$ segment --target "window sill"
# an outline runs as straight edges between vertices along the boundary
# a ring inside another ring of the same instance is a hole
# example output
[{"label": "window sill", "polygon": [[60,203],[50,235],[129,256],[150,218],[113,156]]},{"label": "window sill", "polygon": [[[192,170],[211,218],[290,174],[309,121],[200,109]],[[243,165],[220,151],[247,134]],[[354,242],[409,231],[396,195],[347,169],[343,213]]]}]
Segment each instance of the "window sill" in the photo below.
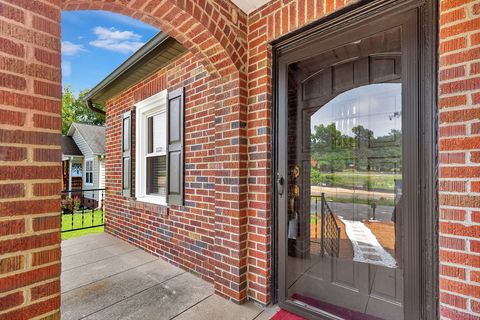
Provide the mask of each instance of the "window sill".
[{"label": "window sill", "polygon": [[135,201],[148,203],[150,204],[154,204],[162,206],[167,206],[166,200],[165,197],[146,196],[140,196],[142,197],[137,197],[136,196]]}]

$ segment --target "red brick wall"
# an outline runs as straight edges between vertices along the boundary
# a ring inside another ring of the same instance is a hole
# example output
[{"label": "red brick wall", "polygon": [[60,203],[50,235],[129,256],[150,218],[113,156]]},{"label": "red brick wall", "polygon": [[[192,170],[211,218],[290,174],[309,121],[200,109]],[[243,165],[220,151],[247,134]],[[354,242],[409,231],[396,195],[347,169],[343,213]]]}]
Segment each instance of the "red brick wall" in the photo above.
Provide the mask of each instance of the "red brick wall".
[{"label": "red brick wall", "polygon": [[[106,230],[169,261],[199,274],[206,279],[213,282],[215,275],[215,179],[216,175],[215,156],[215,90],[218,79],[208,73],[205,68],[193,54],[187,53],[163,69],[108,102],[107,108],[106,155],[106,181],[108,181],[106,208]],[[169,211],[164,207],[142,203],[122,196],[121,183],[121,115],[132,108],[135,103],[163,90],[172,90],[181,86],[185,87],[185,207],[172,206]]]},{"label": "red brick wall", "polygon": [[[122,13],[160,27],[185,45],[193,53],[182,63],[205,67],[210,74],[203,76],[212,97],[204,98],[191,87],[187,94],[195,97],[187,103],[187,117],[198,113],[198,128],[208,123],[208,145],[197,151],[194,144],[203,144],[202,137],[192,134],[186,138],[193,148],[187,151],[187,159],[193,159],[187,168],[187,199],[189,205],[184,208],[172,208],[170,215],[132,203],[121,206],[122,200],[112,187],[109,207],[112,211],[110,230],[118,227],[124,237],[153,251],[158,250],[167,258],[214,281],[218,292],[239,301],[249,296],[262,302],[270,301],[270,216],[269,197],[271,152],[271,56],[267,42],[353,2],[342,0],[274,0],[247,16],[226,0],[179,1],[133,0],[126,4],[121,0],[0,0],[0,191],[0,249],[0,288],[6,288],[0,295],[0,319],[13,310],[23,319],[42,314],[55,316],[59,301],[58,295],[42,296],[35,287],[49,284],[55,289],[59,273],[59,255],[57,225],[41,218],[55,216],[59,203],[57,192],[44,194],[35,184],[60,184],[59,142],[60,76],[59,6],[67,10],[102,9]],[[479,318],[480,266],[479,239],[480,212],[478,164],[480,160],[478,109],[480,98],[479,61],[480,29],[479,0],[440,0],[440,144],[441,232],[440,237],[441,311],[444,318]],[[154,247],[158,243],[165,243],[169,233],[152,240],[129,226],[133,223],[145,230],[155,228],[173,232],[172,247]],[[108,147],[117,153],[118,125],[116,116],[108,119],[113,125]],[[209,160],[202,163],[192,162],[196,152],[207,152]],[[172,73],[158,88],[178,86]],[[110,182],[118,186],[119,179],[112,159]],[[192,183],[209,183],[214,180],[214,189],[192,187]],[[111,108],[126,108],[133,100],[125,101]],[[197,98],[202,111],[198,111],[192,100]],[[209,181],[192,181],[198,174]],[[132,218],[129,222],[117,224],[126,217]],[[166,69],[165,76],[174,69]],[[208,190],[207,194],[196,194]]]},{"label": "red brick wall", "polygon": [[480,1],[442,0],[440,4],[441,13],[440,20],[440,65],[439,76],[440,150],[440,291],[440,312],[443,317],[449,319],[480,319],[480,129]]},{"label": "red brick wall", "polygon": [[182,0],[134,0],[126,2],[122,0],[62,0],[62,8],[66,10],[107,10],[134,17],[157,27],[182,43],[216,79],[214,94],[215,108],[215,165],[212,169],[218,179],[215,184],[215,243],[216,249],[214,273],[216,292],[237,301],[245,301],[246,295],[247,269],[246,265],[247,249],[246,207],[247,203],[247,151],[246,128],[247,116],[246,79],[244,67],[247,59],[246,40],[247,24],[247,16],[229,1],[219,0],[186,1]]},{"label": "red brick wall", "polygon": [[[441,312],[443,317],[453,319],[477,319],[480,315],[480,181],[480,135],[480,76],[480,1],[466,0],[442,0],[440,4],[440,68],[439,72],[440,86],[439,90],[440,126],[440,198],[441,208],[440,234]],[[269,177],[271,165],[270,159],[271,65],[271,55],[267,42],[355,1],[299,1],[272,1],[249,15],[249,30],[248,35],[249,55],[248,68],[249,110],[248,114],[249,162],[249,295],[261,301],[269,301],[270,256],[269,251],[270,238]]]},{"label": "red brick wall", "polygon": [[275,0],[268,3],[250,14],[248,21],[248,50],[249,54],[248,65],[248,133],[249,167],[248,244],[249,250],[248,295],[253,298],[263,303],[268,303],[270,299],[271,255],[271,222],[270,197],[271,149],[271,120],[272,60],[269,42],[308,23],[325,16],[356,1],[334,0],[307,0],[285,1]]},{"label": "red brick wall", "polygon": [[60,303],[59,284],[60,268],[59,195],[61,182],[60,119],[61,104],[60,99],[60,27],[59,23],[60,9],[53,1],[43,1],[1,0],[0,5],[0,319],[28,319],[44,315],[46,319],[58,319]]},{"label": "red brick wall", "polygon": [[[246,192],[246,178],[238,178],[241,173],[240,144],[237,137],[238,131],[244,129],[232,108],[238,107],[237,100],[229,94],[228,90],[239,87],[237,81],[226,82],[207,70],[195,54],[188,53],[153,75],[109,102],[107,107],[106,174],[107,188],[106,215],[107,231],[168,260],[175,264],[200,274],[206,279],[215,283],[216,292],[237,302],[246,299],[246,273],[245,262],[246,253],[246,222],[245,211],[242,207],[240,194]],[[150,205],[124,198],[121,191],[121,120],[121,114],[131,108],[137,102],[165,89],[172,90],[181,86],[185,87],[185,206],[171,206],[168,211],[165,207]],[[242,183],[245,187],[235,187]],[[246,155],[243,164],[246,168]]]},{"label": "red brick wall", "polygon": [[[479,73],[478,63],[468,63],[478,58],[476,47],[480,40],[473,30],[479,30],[478,13],[478,4],[471,1],[443,1],[441,7],[441,68],[439,76],[441,80],[440,100],[441,114],[440,142],[441,148],[440,160],[441,170],[440,183],[442,210],[441,235],[440,239],[441,253],[442,292],[441,296],[443,317],[464,316],[468,314],[478,316],[478,270],[479,266],[478,243],[478,212],[466,209],[480,207],[475,196],[480,182],[464,179],[478,177],[474,163],[479,162],[477,132],[480,126],[474,122],[478,117],[475,106],[479,99],[475,91],[478,87],[475,75]],[[248,296],[266,304],[270,299],[270,214],[271,124],[271,55],[268,44],[272,40],[349,4],[344,1],[272,1],[248,16],[248,60],[247,64],[248,116],[247,126],[248,144],[248,221],[246,225],[248,238]],[[447,114],[445,108],[457,108],[452,112]],[[468,169],[458,165],[472,163]],[[216,160],[222,159],[217,154]],[[474,152],[464,152],[470,149]]]}]

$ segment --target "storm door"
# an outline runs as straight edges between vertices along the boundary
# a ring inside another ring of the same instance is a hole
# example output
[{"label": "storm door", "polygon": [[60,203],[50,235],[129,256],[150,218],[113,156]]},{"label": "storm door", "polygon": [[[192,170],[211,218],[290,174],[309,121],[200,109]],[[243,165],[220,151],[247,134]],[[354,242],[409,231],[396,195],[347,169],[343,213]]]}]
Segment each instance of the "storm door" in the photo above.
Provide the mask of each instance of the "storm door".
[{"label": "storm door", "polygon": [[284,61],[285,72],[279,75],[286,91],[285,108],[279,115],[279,141],[286,141],[279,148],[278,193],[279,237],[280,303],[305,311],[306,315],[345,319],[406,319],[418,313],[405,300],[415,297],[416,287],[408,284],[418,280],[418,260],[414,258],[419,254],[418,231],[419,224],[418,193],[418,147],[417,50],[416,12],[405,13],[369,22],[299,48]]}]

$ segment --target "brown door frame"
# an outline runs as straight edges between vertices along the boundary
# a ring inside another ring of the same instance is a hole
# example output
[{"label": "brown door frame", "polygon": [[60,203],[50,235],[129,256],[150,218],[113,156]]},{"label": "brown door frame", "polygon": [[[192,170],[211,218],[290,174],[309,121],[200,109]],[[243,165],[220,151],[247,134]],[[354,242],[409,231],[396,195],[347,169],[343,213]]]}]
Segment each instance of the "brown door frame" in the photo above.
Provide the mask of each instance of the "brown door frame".
[{"label": "brown door frame", "polygon": [[368,22],[387,15],[396,15],[400,12],[415,10],[417,19],[417,46],[412,50],[417,50],[419,59],[417,63],[418,79],[414,79],[415,87],[410,89],[415,93],[419,110],[415,120],[419,122],[418,145],[418,172],[421,172],[416,188],[419,192],[421,201],[418,205],[418,210],[421,214],[420,223],[417,230],[417,243],[422,244],[421,255],[418,247],[416,257],[410,259],[416,266],[417,274],[406,280],[409,291],[405,291],[405,319],[438,319],[438,218],[438,149],[437,130],[438,126],[437,95],[437,45],[438,41],[437,22],[437,0],[376,0],[372,1],[363,1],[345,8],[327,17],[272,42],[273,64],[273,108],[272,112],[273,136],[272,197],[272,295],[274,303],[278,300],[281,307],[311,319],[322,318],[330,319],[327,315],[321,316],[313,311],[302,309],[286,301],[285,294],[286,290],[279,285],[279,276],[285,276],[285,244],[278,240],[285,239],[285,228],[279,228],[280,224],[285,226],[284,218],[277,213],[285,209],[286,201],[279,201],[279,190],[284,188],[278,178],[286,177],[285,159],[282,159],[283,149],[281,141],[286,141],[279,136],[286,129],[285,116],[279,117],[280,112],[285,112],[287,89],[286,91],[285,75],[288,62],[286,57],[311,42],[320,40],[328,42],[328,38]]}]

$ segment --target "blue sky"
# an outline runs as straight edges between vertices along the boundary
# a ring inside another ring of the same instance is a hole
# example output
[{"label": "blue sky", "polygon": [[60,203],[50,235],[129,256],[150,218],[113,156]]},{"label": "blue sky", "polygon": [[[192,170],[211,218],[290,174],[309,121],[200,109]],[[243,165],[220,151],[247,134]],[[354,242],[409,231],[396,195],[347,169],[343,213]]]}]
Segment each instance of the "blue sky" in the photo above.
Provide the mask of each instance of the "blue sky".
[{"label": "blue sky", "polygon": [[104,11],[63,11],[62,16],[62,63],[63,85],[71,85],[76,93],[84,89],[90,89],[102,80],[139,48],[156,34],[159,30],[141,22],[128,17]]}]

